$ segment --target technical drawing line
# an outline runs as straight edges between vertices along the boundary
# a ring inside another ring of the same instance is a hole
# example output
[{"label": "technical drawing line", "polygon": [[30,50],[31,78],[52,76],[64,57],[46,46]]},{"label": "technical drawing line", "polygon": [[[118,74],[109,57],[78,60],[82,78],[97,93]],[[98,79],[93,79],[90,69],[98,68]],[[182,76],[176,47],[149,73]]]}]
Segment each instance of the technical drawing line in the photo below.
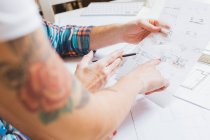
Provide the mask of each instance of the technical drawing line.
[{"label": "technical drawing line", "polygon": [[[196,69],[192,74],[191,72],[191,77],[195,79],[190,79],[190,84],[188,81],[187,83],[185,82],[181,85],[180,86],[189,90],[193,90],[198,86],[205,80],[206,80],[209,75],[210,74],[203,71],[204,70]],[[197,76],[198,75],[192,75],[198,72],[199,72],[200,76],[199,74],[199,80]],[[196,82],[192,83],[192,81],[193,80]]]},{"label": "technical drawing line", "polygon": [[131,117],[133,122],[135,131],[137,138],[137,140],[139,140],[139,139],[136,127],[135,123],[131,109],[130,111]]}]

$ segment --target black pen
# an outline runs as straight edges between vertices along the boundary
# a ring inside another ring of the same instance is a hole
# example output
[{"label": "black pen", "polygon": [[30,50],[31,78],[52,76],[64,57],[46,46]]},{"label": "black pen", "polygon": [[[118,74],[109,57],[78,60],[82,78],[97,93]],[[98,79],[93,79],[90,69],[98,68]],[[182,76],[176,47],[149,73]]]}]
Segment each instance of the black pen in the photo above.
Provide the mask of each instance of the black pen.
[{"label": "black pen", "polygon": [[[125,54],[121,56],[123,57],[127,57],[137,55],[139,53],[129,53],[131,54]],[[94,60],[91,62],[97,62],[99,60]]]}]

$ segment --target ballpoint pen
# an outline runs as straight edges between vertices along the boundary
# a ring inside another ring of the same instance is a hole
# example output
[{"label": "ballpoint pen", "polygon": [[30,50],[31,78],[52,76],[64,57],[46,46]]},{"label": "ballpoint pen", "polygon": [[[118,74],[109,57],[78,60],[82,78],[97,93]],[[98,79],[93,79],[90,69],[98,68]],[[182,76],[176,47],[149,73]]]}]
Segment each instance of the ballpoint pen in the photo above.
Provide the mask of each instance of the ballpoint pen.
[{"label": "ballpoint pen", "polygon": [[[123,57],[127,57],[137,55],[139,53],[128,53],[130,54],[125,54],[121,56]],[[97,62],[99,60],[94,60],[91,62]]]}]

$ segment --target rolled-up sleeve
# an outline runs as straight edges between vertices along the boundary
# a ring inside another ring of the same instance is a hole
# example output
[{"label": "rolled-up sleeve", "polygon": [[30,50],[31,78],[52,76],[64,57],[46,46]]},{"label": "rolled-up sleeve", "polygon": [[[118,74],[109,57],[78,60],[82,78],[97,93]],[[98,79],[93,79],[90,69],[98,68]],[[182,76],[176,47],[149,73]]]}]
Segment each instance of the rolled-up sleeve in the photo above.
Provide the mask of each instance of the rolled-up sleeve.
[{"label": "rolled-up sleeve", "polygon": [[16,129],[11,125],[7,123],[7,122],[0,118],[0,139],[3,140],[30,140],[29,138]]},{"label": "rolled-up sleeve", "polygon": [[90,36],[93,26],[79,26],[69,25],[60,27],[56,25],[54,25],[46,21],[44,21],[44,27],[46,31],[48,37],[52,46],[57,52],[59,55],[63,57],[68,56],[82,56],[88,53],[89,52],[90,40]]}]

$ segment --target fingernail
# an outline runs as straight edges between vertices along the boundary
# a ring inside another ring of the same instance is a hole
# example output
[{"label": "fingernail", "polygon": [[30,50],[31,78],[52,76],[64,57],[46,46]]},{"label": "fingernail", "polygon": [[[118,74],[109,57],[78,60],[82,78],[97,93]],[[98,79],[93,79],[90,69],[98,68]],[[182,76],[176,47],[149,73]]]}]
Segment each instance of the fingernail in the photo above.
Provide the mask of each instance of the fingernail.
[{"label": "fingernail", "polygon": [[153,59],[156,60],[160,60],[161,62],[161,58],[160,57],[156,57],[156,58]]},{"label": "fingernail", "polygon": [[96,52],[96,50],[93,50],[94,55]]},{"label": "fingernail", "polygon": [[162,61],[162,59],[160,58],[157,59],[160,61]]},{"label": "fingernail", "polygon": [[169,80],[167,79],[164,80],[165,87],[168,87],[169,85]]},{"label": "fingernail", "polygon": [[152,60],[161,62],[161,58],[155,58]]},{"label": "fingernail", "polygon": [[113,134],[114,137],[117,133],[117,131],[114,131]]},{"label": "fingernail", "polygon": [[168,29],[172,28],[168,25],[163,26]]},{"label": "fingernail", "polygon": [[170,31],[170,30],[165,28],[161,28],[161,32],[167,35],[169,35]]}]

